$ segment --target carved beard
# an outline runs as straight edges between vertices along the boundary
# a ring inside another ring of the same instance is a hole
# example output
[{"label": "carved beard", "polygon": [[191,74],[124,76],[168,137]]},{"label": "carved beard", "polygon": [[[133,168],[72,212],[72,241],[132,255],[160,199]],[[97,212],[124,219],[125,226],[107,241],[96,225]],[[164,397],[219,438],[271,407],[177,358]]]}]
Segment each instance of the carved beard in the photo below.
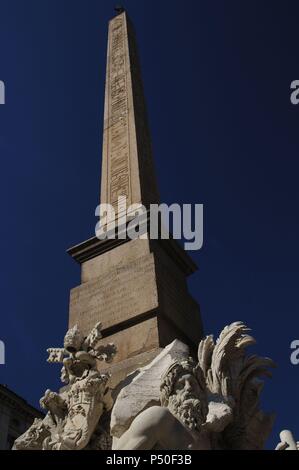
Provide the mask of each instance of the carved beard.
[{"label": "carved beard", "polygon": [[202,405],[199,399],[190,397],[185,399],[185,396],[171,395],[168,402],[168,407],[172,414],[176,416],[186,427],[193,431],[200,432],[200,428],[204,421],[202,414]]}]

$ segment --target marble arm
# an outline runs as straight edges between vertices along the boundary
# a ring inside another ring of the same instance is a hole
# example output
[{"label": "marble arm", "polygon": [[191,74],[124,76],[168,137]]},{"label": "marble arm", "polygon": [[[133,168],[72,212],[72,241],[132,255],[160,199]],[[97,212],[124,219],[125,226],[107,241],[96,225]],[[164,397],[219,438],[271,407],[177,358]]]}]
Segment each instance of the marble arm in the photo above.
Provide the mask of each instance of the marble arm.
[{"label": "marble arm", "polygon": [[277,445],[275,450],[299,450],[299,442],[296,442],[290,430],[284,430],[280,432],[280,436],[281,442]]},{"label": "marble arm", "polygon": [[114,449],[112,450],[148,450],[153,449],[159,440],[159,426],[161,423],[162,414],[161,413],[162,407],[155,406],[144,411],[134,419],[130,427],[118,440]]}]

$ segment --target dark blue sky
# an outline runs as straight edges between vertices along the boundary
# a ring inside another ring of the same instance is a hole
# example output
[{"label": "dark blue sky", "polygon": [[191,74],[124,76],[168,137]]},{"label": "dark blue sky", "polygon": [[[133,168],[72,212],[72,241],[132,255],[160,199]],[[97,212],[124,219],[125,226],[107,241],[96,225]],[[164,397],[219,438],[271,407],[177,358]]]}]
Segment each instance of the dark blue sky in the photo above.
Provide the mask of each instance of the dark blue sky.
[{"label": "dark blue sky", "polygon": [[[299,3],[295,1],[225,0],[221,1],[187,0],[128,0],[124,3],[135,25],[140,53],[161,197],[164,202],[203,203],[205,228],[203,249],[192,254],[200,269],[190,280],[190,290],[201,305],[206,333],[218,333],[224,325],[240,319],[250,326],[258,342],[255,352],[274,358],[278,365],[273,378],[265,386],[263,403],[266,410],[278,412],[270,448],[278,439],[278,431],[289,426],[299,438],[298,398],[299,392],[299,368],[290,364],[290,341],[299,338],[299,298],[298,294],[299,238],[298,204],[299,108],[290,104],[290,82],[299,78],[298,29]],[[0,0],[0,79],[6,83],[6,106],[0,106],[1,204],[1,310],[0,339],[6,342],[7,364],[0,367],[0,380],[36,406],[46,387],[56,389],[59,385],[57,368],[46,363],[46,347],[60,346],[67,326],[69,289],[79,283],[79,266],[64,252],[71,246],[93,236],[95,222],[94,211],[99,199],[107,22],[113,14],[114,0]]]}]

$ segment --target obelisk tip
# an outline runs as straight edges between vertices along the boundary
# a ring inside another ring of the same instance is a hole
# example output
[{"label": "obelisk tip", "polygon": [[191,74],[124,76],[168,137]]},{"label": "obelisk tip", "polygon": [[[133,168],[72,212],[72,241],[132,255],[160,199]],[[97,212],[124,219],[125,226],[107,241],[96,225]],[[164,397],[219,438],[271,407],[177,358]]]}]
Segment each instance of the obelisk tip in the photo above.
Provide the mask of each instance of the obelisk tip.
[{"label": "obelisk tip", "polygon": [[117,14],[118,15],[124,12],[125,10],[125,8],[121,5],[116,5],[114,8],[114,9]]}]

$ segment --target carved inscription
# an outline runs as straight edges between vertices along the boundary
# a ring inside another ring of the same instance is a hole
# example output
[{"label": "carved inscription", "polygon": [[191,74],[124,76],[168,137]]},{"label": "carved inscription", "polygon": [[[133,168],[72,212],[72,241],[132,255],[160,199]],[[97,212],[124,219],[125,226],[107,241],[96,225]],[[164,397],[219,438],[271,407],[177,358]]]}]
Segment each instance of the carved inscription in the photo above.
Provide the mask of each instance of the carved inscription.
[{"label": "carved inscription", "polygon": [[128,319],[156,308],[158,304],[154,262],[152,255],[147,255],[128,265],[114,269],[105,275],[83,284],[71,290],[70,301],[70,327],[77,323],[84,332],[89,330],[96,322],[101,321],[104,329]]},{"label": "carved inscription", "polygon": [[109,122],[108,131],[108,171],[109,191],[110,203],[117,209],[118,196],[126,196],[130,205],[130,173],[129,150],[129,114],[126,66],[126,34],[124,16],[114,20],[111,24],[109,57],[110,55],[110,65],[108,78],[109,82],[109,101],[108,118]]}]

